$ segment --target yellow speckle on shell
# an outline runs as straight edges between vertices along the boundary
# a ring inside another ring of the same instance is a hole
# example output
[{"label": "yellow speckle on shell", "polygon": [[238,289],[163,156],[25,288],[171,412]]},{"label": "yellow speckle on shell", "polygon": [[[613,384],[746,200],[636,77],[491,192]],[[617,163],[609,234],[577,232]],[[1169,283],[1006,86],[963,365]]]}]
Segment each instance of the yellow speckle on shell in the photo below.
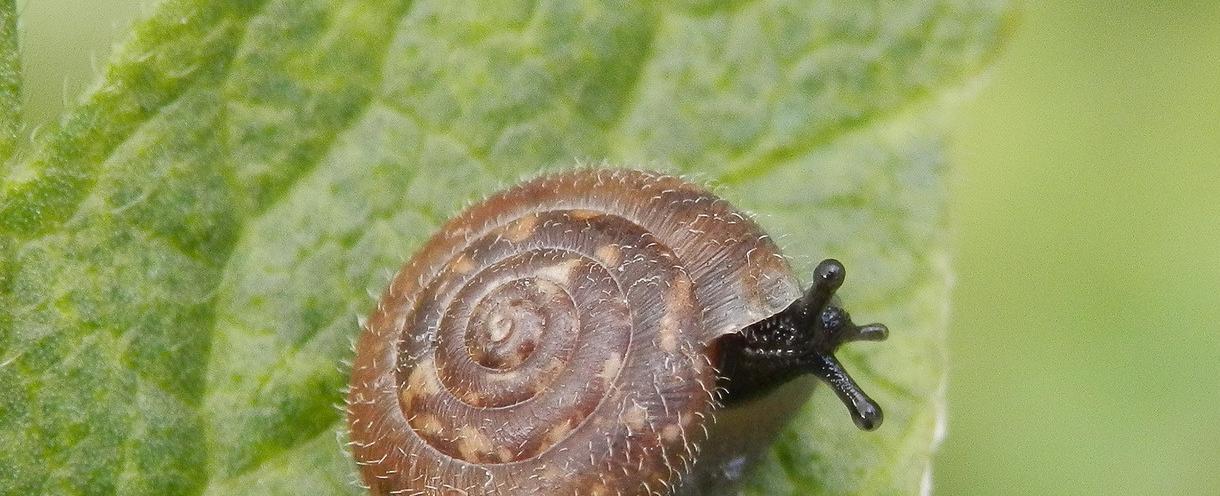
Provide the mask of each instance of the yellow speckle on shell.
[{"label": "yellow speckle on shell", "polygon": [[671,354],[677,352],[678,341],[676,333],[673,328],[662,328],[659,343],[659,345],[663,351]]},{"label": "yellow speckle on shell", "polygon": [[572,430],[572,426],[570,420],[564,420],[563,422],[556,425],[547,431],[542,440],[542,446],[544,449],[554,445],[566,438]]},{"label": "yellow speckle on shell", "polygon": [[670,288],[665,294],[665,301],[667,308],[671,311],[679,312],[684,311],[692,307],[692,281],[687,277],[679,277],[674,279]]},{"label": "yellow speckle on shell", "polygon": [[671,424],[664,427],[661,432],[661,438],[666,441],[671,443],[679,441],[682,437],[682,429],[677,425]]},{"label": "yellow speckle on shell", "polygon": [[508,227],[505,237],[511,241],[516,242],[521,242],[533,235],[538,219],[537,215],[530,215],[519,218]]},{"label": "yellow speckle on shell", "polygon": [[646,427],[648,420],[648,411],[642,406],[634,402],[625,409],[622,415],[622,421],[627,427],[633,431],[641,431]]},{"label": "yellow speckle on shell", "polygon": [[668,353],[675,353],[678,348],[678,339],[680,332],[680,322],[673,312],[668,312],[661,318],[658,340],[658,344],[662,350]]},{"label": "yellow speckle on shell", "polygon": [[501,446],[497,448],[496,453],[498,457],[500,462],[505,463],[513,460],[513,452],[509,448]]},{"label": "yellow speckle on shell", "polygon": [[622,259],[622,251],[620,247],[614,244],[606,244],[599,247],[595,250],[595,255],[605,266],[612,267],[619,265]]},{"label": "yellow speckle on shell", "polygon": [[581,264],[580,259],[572,259],[544,267],[538,271],[539,275],[562,285],[568,284],[572,282],[575,271]]},{"label": "yellow speckle on shell", "polygon": [[463,459],[470,461],[475,461],[480,460],[496,451],[490,439],[477,429],[472,426],[467,425],[460,428],[457,440],[457,448]]},{"label": "yellow speckle on shell", "polygon": [[399,391],[400,400],[403,405],[410,405],[414,404],[415,400],[420,397],[425,397],[437,394],[440,390],[440,385],[438,380],[433,373],[433,362],[430,360],[417,364],[412,370],[408,378],[407,385]]},{"label": "yellow speckle on shell", "polygon": [[433,395],[439,393],[441,386],[439,381],[435,374],[435,362],[430,359],[419,363],[413,368],[408,382],[409,388],[420,394],[427,395]]},{"label": "yellow speckle on shell", "polygon": [[576,209],[570,211],[568,215],[570,219],[581,221],[586,220],[600,216],[605,214],[599,211],[584,209]]},{"label": "yellow speckle on shell", "polygon": [[562,480],[565,475],[565,471],[563,470],[555,464],[551,463],[547,463],[539,467],[537,471],[537,475],[541,480],[551,482],[557,482]]},{"label": "yellow speckle on shell", "polygon": [[587,493],[591,496],[610,496],[612,493],[608,487],[604,483],[600,482],[594,482],[588,489]]},{"label": "yellow speckle on shell", "polygon": [[608,389],[618,375],[622,365],[622,357],[616,354],[607,359],[603,363],[602,371],[599,374],[604,386]]},{"label": "yellow speckle on shell", "polygon": [[476,268],[475,264],[471,258],[465,254],[461,254],[451,264],[452,270],[462,274],[467,274],[471,272]]},{"label": "yellow speckle on shell", "polygon": [[417,414],[411,424],[416,426],[422,434],[434,437],[439,437],[445,433],[444,424],[434,415],[427,413]]},{"label": "yellow speckle on shell", "polygon": [[467,391],[462,397],[463,401],[468,404],[476,406],[480,406],[482,403],[482,398],[477,392],[473,391]]}]

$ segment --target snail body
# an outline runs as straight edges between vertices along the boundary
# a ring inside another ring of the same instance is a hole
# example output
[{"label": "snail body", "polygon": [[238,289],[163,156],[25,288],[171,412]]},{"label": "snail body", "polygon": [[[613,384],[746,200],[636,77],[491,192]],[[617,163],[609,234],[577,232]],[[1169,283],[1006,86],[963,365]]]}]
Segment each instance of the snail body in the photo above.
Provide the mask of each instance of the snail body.
[{"label": "snail body", "polygon": [[[808,372],[826,379],[850,408],[859,426],[872,429],[880,420],[880,410],[860,391],[833,358],[832,351],[845,340],[885,338],[883,325],[858,327],[830,300],[842,279],[843,267],[831,259],[818,266],[813,287],[803,295],[785,258],[761,228],[722,199],[679,178],[640,171],[591,169],[545,176],[498,193],[451,219],[394,277],[358,340],[347,404],[352,453],[372,494],[482,494],[673,495],[736,482],[740,466],[753,460],[760,448],[724,449],[709,436],[722,437],[713,417],[739,406],[774,402],[773,390]],[[764,446],[785,419],[758,421],[754,446]]]}]

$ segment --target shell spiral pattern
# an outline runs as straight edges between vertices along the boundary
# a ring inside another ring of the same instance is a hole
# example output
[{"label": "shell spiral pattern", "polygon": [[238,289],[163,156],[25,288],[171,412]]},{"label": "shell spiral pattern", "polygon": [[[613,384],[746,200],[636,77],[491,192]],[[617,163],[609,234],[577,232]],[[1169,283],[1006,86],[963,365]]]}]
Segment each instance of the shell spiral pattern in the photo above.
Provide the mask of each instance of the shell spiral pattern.
[{"label": "shell spiral pattern", "polygon": [[784,258],[756,225],[721,199],[678,178],[628,170],[581,170],[539,178],[491,197],[448,222],[394,278],[359,339],[347,403],[353,455],[372,494],[671,494],[696,459],[716,402],[715,338],[777,313],[800,294]]}]

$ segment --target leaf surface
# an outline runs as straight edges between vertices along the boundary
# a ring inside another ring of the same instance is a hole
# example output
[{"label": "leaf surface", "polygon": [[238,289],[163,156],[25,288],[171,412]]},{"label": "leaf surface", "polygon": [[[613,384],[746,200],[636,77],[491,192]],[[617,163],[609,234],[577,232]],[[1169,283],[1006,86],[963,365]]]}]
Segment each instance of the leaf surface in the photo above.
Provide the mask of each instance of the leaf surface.
[{"label": "leaf surface", "polygon": [[[389,276],[443,221],[470,201],[539,171],[605,161],[689,174],[758,216],[805,275],[822,256],[840,257],[851,271],[844,296],[858,316],[891,324],[891,342],[845,349],[847,365],[886,408],[886,425],[876,433],[858,433],[830,393],[821,390],[776,447],[748,491],[759,494],[911,493],[925,480],[943,407],[945,309],[950,270],[946,258],[941,95],[979,70],[1000,38],[1006,6],[999,0],[640,2],[267,0],[243,2],[168,0],[136,27],[97,85],[60,123],[0,169],[0,463],[0,494],[360,494],[342,444],[341,393],[358,315],[368,314]],[[11,81],[9,71],[15,43],[0,58],[0,83]],[[12,0],[0,4],[0,19],[11,22]]]},{"label": "leaf surface", "polygon": [[18,46],[17,15],[16,0],[0,0],[0,160],[7,160],[14,149],[20,120],[21,100],[21,84],[20,61]]}]

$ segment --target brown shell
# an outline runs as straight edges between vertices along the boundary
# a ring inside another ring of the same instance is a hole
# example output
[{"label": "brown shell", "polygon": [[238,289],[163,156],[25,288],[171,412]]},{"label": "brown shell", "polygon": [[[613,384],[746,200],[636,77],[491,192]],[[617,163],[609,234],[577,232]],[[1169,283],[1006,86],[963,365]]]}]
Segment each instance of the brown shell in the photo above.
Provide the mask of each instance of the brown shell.
[{"label": "brown shell", "polygon": [[754,222],[706,190],[675,177],[630,170],[578,170],[538,178],[495,195],[449,221],[395,276],[358,341],[348,401],[352,451],[372,494],[574,494],[669,495],[693,465],[715,405],[712,340],[777,313],[800,296],[786,259]]}]

